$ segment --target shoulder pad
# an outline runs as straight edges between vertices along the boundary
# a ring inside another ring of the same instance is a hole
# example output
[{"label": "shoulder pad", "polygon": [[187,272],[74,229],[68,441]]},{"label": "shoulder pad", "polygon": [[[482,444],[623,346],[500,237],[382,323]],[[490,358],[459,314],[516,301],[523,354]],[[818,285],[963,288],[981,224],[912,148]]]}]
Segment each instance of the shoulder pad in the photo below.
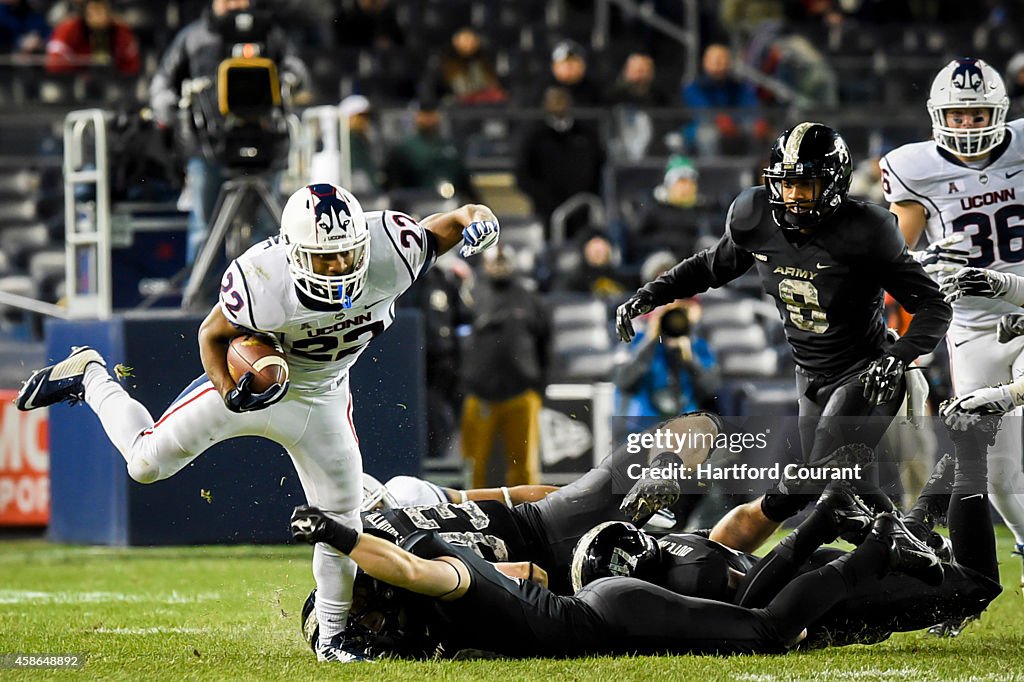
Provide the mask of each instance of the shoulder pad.
[{"label": "shoulder pad", "polygon": [[770,212],[765,189],[761,187],[751,187],[741,192],[734,200],[729,208],[726,220],[726,228],[735,243],[741,246],[749,245],[753,241],[757,241],[757,235],[764,231],[766,219],[770,224],[773,232],[775,226]]},{"label": "shoulder pad", "polygon": [[854,200],[847,200],[837,222],[827,228],[835,231],[836,235],[845,245],[844,249],[851,257],[859,257],[869,255],[876,255],[885,259],[889,259],[905,247],[905,241],[900,231],[895,216],[884,207],[871,203]]}]

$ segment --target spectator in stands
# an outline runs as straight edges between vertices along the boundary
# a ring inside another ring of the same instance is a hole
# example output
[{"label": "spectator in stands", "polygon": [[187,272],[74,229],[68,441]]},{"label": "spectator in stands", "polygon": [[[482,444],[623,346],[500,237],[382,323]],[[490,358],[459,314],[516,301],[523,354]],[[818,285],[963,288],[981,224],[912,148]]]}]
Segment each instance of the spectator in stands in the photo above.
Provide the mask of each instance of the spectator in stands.
[{"label": "spectator in stands", "polygon": [[585,50],[578,44],[568,39],[557,44],[552,52],[551,63],[551,74],[547,82],[542,84],[542,89],[538,91],[533,102],[539,101],[548,88],[554,86],[563,88],[569,92],[576,106],[582,108],[599,106],[604,102],[601,90],[588,73],[588,68]]},{"label": "spectator in stands", "polygon": [[50,28],[43,13],[37,10],[30,0],[0,0],[0,51],[5,53],[30,54],[42,52],[45,48],[47,39],[50,34]]},{"label": "spectator in stands", "polygon": [[376,145],[375,132],[372,125],[372,109],[370,101],[362,95],[352,95],[345,98],[339,105],[340,116],[347,118],[349,133],[349,149],[351,172],[351,191],[360,195],[377,193],[380,189],[382,172],[380,169],[381,163]]},{"label": "spectator in stands", "polygon": [[621,302],[625,297],[627,286],[617,268],[619,259],[612,241],[606,232],[598,229],[590,229],[576,239],[579,258],[567,272],[563,274],[559,288],[566,291],[582,293],[613,302]]},{"label": "spectator in stands", "polygon": [[[685,85],[682,92],[682,103],[694,109],[756,109],[759,105],[754,88],[735,77],[732,72],[732,57],[730,49],[722,44],[712,44],[705,49],[702,60],[702,73],[693,81]],[[684,133],[688,147],[702,156],[746,151],[747,137],[750,132],[756,132],[758,137],[762,136],[760,119],[748,121],[746,116],[739,116],[734,112],[719,111],[709,114],[698,114],[698,118],[685,128]]]},{"label": "spectator in stands", "polygon": [[[545,118],[529,128],[520,144],[516,165],[516,177],[519,188],[531,199],[534,213],[544,219],[550,238],[550,220],[552,212],[561,204],[578,193],[600,194],[602,168],[605,160],[604,146],[596,130],[585,123],[577,121],[573,115],[573,100],[567,89],[549,86],[544,95]],[[570,237],[586,222],[568,225],[565,237]]]},{"label": "spectator in stands", "polygon": [[372,48],[381,49],[405,45],[404,33],[397,19],[396,11],[390,0],[343,0],[334,22],[336,46],[340,48]]},{"label": "spectator in stands", "polygon": [[493,58],[484,50],[480,36],[472,27],[462,27],[452,37],[450,45],[445,47],[439,56],[434,71],[428,78],[425,96],[439,97],[445,101],[465,105],[502,103],[507,100],[507,95],[498,78]]},{"label": "spectator in stands", "polygon": [[680,413],[702,409],[713,409],[714,395],[719,383],[719,374],[715,355],[707,341],[693,333],[693,324],[699,316],[699,306],[692,301],[677,301],[650,312],[644,326],[630,344],[627,355],[614,371],[613,380],[621,394],[622,415],[666,418]]},{"label": "spectator in stands", "polygon": [[655,79],[655,63],[653,58],[650,54],[640,51],[633,51],[626,57],[622,70],[607,97],[608,104],[630,105],[637,107],[662,107],[668,104],[669,100],[665,93],[658,89]]},{"label": "spectator in stands", "polygon": [[140,67],[140,59],[138,43],[130,27],[113,16],[109,0],[86,0],[82,4],[80,14],[70,16],[56,26],[47,44],[46,69],[52,73],[84,72],[91,66],[112,65],[120,75],[129,76],[137,74]]},{"label": "spectator in stands", "polygon": [[462,453],[472,463],[472,488],[487,487],[487,463],[496,437],[502,439],[507,465],[505,485],[535,485],[540,483],[539,438],[539,418],[549,365],[550,322],[549,313],[538,293],[525,286],[516,278],[515,253],[511,246],[501,244],[496,248],[488,250],[483,257],[483,278],[473,290],[472,319],[472,336],[463,360],[463,379],[466,391],[462,417]]},{"label": "spectator in stands", "polygon": [[1016,53],[1009,61],[1004,76],[1007,89],[1007,94],[1011,101],[1011,115],[1007,118],[1014,118],[1013,111],[1017,116],[1024,115],[1024,51]]},{"label": "spectator in stands", "polygon": [[669,249],[682,257],[695,253],[700,236],[711,236],[715,230],[719,212],[699,194],[699,174],[690,159],[676,155],[668,161],[663,181],[653,192],[653,200],[642,214],[634,229],[629,232],[627,244],[630,262],[635,262],[658,250]]},{"label": "spectator in stands", "polygon": [[457,195],[462,202],[479,202],[478,194],[473,186],[461,153],[455,143],[442,132],[442,115],[435,100],[421,99],[417,104],[413,119],[414,131],[390,150],[385,163],[385,185],[388,190],[403,189],[435,190],[440,197],[447,199]]},{"label": "spectator in stands", "polygon": [[[150,102],[157,125],[162,128],[175,126],[179,120],[187,121],[177,132],[184,145],[187,157],[186,192],[190,209],[187,250],[187,261],[191,264],[202,245],[214,217],[212,213],[227,171],[221,164],[204,157],[195,135],[191,117],[179,117],[178,105],[184,80],[208,79],[213,84],[197,94],[194,106],[205,112],[218,112],[216,78],[220,62],[231,55],[231,48],[222,35],[234,26],[236,18],[250,9],[250,0],[211,0],[211,4],[201,17],[180,30],[163,56],[150,86]],[[269,29],[263,55],[276,62],[282,82],[296,89],[309,83],[310,79],[306,68],[280,26],[274,26]],[[267,233],[276,232],[279,216],[267,217],[272,219],[261,222],[259,231]]]}]

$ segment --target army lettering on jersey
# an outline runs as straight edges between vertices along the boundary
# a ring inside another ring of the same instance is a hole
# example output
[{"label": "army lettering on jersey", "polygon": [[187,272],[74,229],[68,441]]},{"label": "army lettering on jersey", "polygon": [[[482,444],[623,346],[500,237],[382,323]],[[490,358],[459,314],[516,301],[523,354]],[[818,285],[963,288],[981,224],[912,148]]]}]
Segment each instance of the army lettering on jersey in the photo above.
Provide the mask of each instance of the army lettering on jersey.
[{"label": "army lettering on jersey", "polygon": [[797,364],[815,375],[839,375],[878,357],[885,346],[885,323],[883,315],[883,288],[909,310],[920,313],[905,336],[887,351],[908,362],[933,349],[945,332],[949,311],[936,286],[908,254],[892,214],[880,207],[849,199],[812,233],[793,236],[784,232],[773,220],[764,188],[757,187],[742,192],[730,207],[725,234],[718,244],[687,259],[644,288],[658,304],[689,297],[731,281],[755,266],[765,290],[775,301]]},{"label": "army lettering on jersey", "polygon": [[394,320],[394,302],[431,264],[433,255],[430,240],[424,229],[410,217],[396,211],[368,212],[366,218],[370,236],[370,258],[367,284],[350,309],[313,309],[300,300],[288,271],[287,246],[275,238],[256,244],[229,265],[222,279],[219,304],[227,319],[241,328],[274,334],[282,346],[289,364],[292,389],[315,394],[330,390],[351,366],[373,338],[383,332]]},{"label": "army lettering on jersey", "polygon": [[451,503],[435,505],[399,508],[367,513],[363,515],[364,528],[372,528],[389,535],[396,543],[400,543],[419,531],[437,531],[440,537],[451,544],[469,548],[487,561],[516,561],[525,554],[525,544],[508,508],[502,502],[488,501],[459,503]]},{"label": "army lettering on jersey", "polygon": [[[989,163],[984,168],[970,168],[938,148],[933,141],[908,144],[889,152],[880,162],[884,197],[889,202],[913,201],[922,205],[926,212],[925,234],[929,243],[961,231],[969,237],[969,266],[987,268],[1024,276],[1024,118],[1009,123],[1005,142],[992,152]],[[973,329],[994,328],[1002,315],[1016,311],[1016,307],[1003,301],[974,297],[963,297],[954,304],[954,324]]]}]

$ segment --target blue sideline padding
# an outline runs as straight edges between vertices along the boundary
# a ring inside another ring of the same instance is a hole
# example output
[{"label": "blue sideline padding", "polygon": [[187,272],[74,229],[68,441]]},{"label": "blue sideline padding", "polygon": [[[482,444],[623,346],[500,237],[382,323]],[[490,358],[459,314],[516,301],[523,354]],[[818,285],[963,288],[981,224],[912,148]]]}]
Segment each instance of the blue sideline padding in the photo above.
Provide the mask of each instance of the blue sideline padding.
[{"label": "blue sideline padding", "polygon": [[[115,545],[165,545],[231,543],[272,543],[288,541],[287,526],[292,507],[305,501],[298,478],[283,447],[266,439],[250,437],[234,439],[212,447],[174,477],[146,486],[130,480],[123,459],[110,442],[95,415],[86,405],[50,407],[51,491],[50,539],[60,542]],[[390,329],[372,342],[351,371],[355,421],[366,471],[383,480],[399,474],[420,475],[427,435],[422,315],[416,310],[401,310]],[[126,380],[127,389],[158,418],[180,391],[202,372],[197,343],[198,317],[165,312],[157,315],[119,316],[107,321],[50,321],[46,326],[47,356],[51,361],[65,358],[71,345],[90,345],[102,353],[111,367],[119,361],[133,368],[133,377]]]}]

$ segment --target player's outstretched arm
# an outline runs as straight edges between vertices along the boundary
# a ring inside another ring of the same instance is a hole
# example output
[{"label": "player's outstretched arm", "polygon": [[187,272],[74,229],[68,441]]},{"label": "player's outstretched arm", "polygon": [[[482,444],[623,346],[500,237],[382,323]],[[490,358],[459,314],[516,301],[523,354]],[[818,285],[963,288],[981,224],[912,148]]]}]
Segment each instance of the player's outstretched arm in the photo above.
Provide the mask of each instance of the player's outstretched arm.
[{"label": "player's outstretched arm", "polygon": [[557,486],[541,485],[521,485],[507,488],[503,487],[474,489],[460,491],[455,489],[445,488],[446,493],[451,501],[457,503],[464,501],[463,494],[468,501],[495,501],[504,502],[511,507],[522,503],[539,501],[554,491],[559,490]]},{"label": "player's outstretched arm", "polygon": [[437,241],[438,255],[444,254],[461,241],[466,241],[462,251],[463,256],[473,255],[490,247],[497,243],[499,232],[498,220],[490,208],[481,204],[466,204],[452,211],[430,215],[420,221],[420,225],[434,235]]},{"label": "player's outstretched arm", "polygon": [[432,560],[420,558],[390,542],[374,536],[360,533],[337,522],[315,507],[302,505],[294,509],[290,526],[293,538],[313,544],[325,542],[349,557],[369,575],[391,585],[429,596],[450,600],[463,596],[470,585],[469,572],[459,559],[452,557],[443,557]]},{"label": "player's outstretched arm", "polygon": [[228,346],[232,339],[243,334],[240,330],[230,323],[217,303],[211,310],[200,326],[198,338],[202,365],[207,376],[223,398],[229,392],[235,388],[235,383],[229,372],[226,358]]}]

